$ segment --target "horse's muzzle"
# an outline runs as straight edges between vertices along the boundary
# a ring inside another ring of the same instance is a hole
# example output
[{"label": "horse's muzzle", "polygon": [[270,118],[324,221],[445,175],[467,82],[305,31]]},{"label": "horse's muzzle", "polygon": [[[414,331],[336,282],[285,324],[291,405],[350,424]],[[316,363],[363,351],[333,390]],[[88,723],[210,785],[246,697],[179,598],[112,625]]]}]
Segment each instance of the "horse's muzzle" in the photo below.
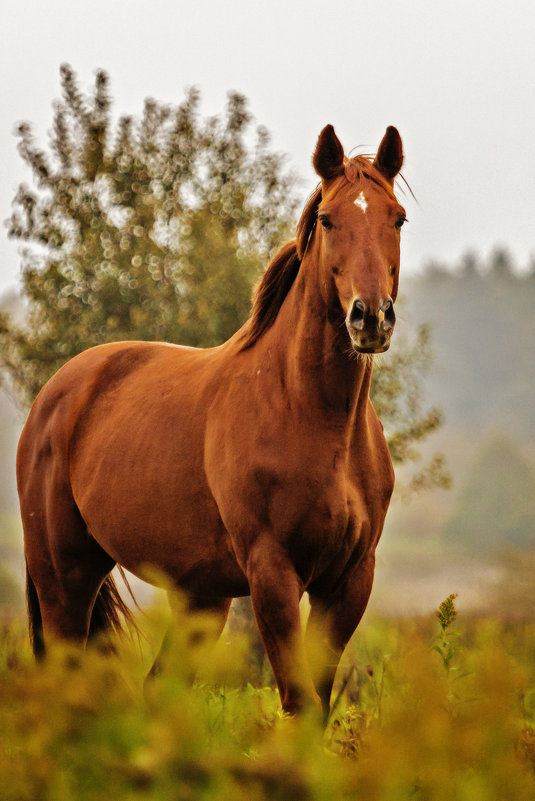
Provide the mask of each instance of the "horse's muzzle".
[{"label": "horse's muzzle", "polygon": [[367,354],[384,352],[388,350],[396,319],[392,300],[389,298],[381,303],[374,308],[369,306],[360,298],[355,298],[346,317],[346,325],[353,349],[357,352]]}]

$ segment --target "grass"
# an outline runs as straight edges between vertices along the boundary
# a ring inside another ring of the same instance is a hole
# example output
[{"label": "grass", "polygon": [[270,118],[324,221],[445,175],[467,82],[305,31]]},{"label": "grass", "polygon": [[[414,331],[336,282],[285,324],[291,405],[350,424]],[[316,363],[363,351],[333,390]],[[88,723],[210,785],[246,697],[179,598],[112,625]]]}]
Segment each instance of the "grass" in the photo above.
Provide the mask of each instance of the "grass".
[{"label": "grass", "polygon": [[[296,720],[282,715],[273,686],[255,686],[247,680],[262,673],[250,666],[248,645],[238,636],[222,642],[213,655],[201,655],[205,666],[193,688],[186,679],[190,666],[182,651],[187,625],[179,633],[163,674],[143,692],[143,676],[149,661],[148,646],[121,642],[117,658],[92,650],[83,657],[68,647],[56,648],[42,666],[33,665],[23,625],[15,622],[3,627],[0,645],[0,798],[4,801],[138,801],[198,801],[263,801],[328,801],[350,799],[377,801],[469,801],[532,801],[535,796],[535,624],[507,625],[504,621],[455,618],[454,598],[450,596],[438,619],[432,614],[423,620],[367,620],[347,650],[333,697],[340,696],[330,725],[324,734],[312,714]],[[148,642],[162,627],[157,612],[148,618]]]}]

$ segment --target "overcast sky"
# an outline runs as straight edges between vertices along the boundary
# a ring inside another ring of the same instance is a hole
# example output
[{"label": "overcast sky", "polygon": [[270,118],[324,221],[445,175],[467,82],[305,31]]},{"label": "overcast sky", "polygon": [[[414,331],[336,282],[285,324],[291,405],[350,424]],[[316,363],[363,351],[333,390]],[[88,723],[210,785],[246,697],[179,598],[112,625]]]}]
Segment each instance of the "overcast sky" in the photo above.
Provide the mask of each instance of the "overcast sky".
[{"label": "overcast sky", "polygon": [[[271,131],[275,149],[288,153],[290,165],[303,177],[303,198],[316,184],[310,161],[317,135],[325,123],[332,123],[347,151],[360,144],[365,152],[375,150],[388,124],[399,127],[406,153],[404,173],[419,201],[404,200],[410,222],[403,230],[402,265],[407,274],[432,258],[452,264],[470,247],[487,256],[496,244],[508,247],[521,268],[535,252],[535,5],[527,0],[451,0],[445,4],[430,0],[351,0],[272,0],[268,3],[251,0],[86,0],[47,0],[46,4],[22,0],[3,4],[3,42],[0,51],[4,90],[2,106],[0,177],[0,216],[6,219],[19,181],[28,179],[16,150],[13,128],[17,120],[31,120],[39,141],[45,145],[52,118],[51,103],[59,94],[59,64],[69,62],[78,74],[83,89],[91,89],[95,68],[109,71],[115,113],[139,113],[147,95],[172,104],[182,101],[184,88],[197,84],[203,95],[202,113],[221,112],[231,88],[247,95],[255,119]],[[0,246],[0,292],[17,283],[19,264],[16,244],[8,242],[3,228]]]}]

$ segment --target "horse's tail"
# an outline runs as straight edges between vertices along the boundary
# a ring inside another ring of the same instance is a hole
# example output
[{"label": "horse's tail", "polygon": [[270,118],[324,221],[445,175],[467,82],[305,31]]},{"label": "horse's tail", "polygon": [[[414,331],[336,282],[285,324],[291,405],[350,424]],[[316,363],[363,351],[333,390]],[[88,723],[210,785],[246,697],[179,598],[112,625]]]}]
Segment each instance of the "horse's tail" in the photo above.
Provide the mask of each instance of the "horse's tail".
[{"label": "horse's tail", "polygon": [[[89,631],[89,640],[106,632],[116,634],[124,633],[123,623],[126,623],[129,630],[139,634],[140,630],[130,609],[122,598],[112,575],[110,574],[106,578],[101,586],[93,607]],[[136,602],[126,576],[122,568],[118,567],[124,582],[137,607]]]},{"label": "horse's tail", "polygon": [[43,657],[45,652],[41,611],[37,591],[26,565],[26,592],[29,634],[30,640],[35,658],[40,661]]},{"label": "horse's tail", "polygon": [[[140,635],[140,630],[131,611],[122,598],[112,576],[108,575],[101,586],[93,607],[89,631],[90,639],[106,632],[117,634],[124,633],[123,623],[126,623],[129,630]],[[41,661],[45,654],[45,648],[41,610],[35,585],[26,566],[26,591],[29,635],[34,655],[37,661]],[[121,568],[119,568],[123,579],[135,603],[134,597],[128,581]]]}]

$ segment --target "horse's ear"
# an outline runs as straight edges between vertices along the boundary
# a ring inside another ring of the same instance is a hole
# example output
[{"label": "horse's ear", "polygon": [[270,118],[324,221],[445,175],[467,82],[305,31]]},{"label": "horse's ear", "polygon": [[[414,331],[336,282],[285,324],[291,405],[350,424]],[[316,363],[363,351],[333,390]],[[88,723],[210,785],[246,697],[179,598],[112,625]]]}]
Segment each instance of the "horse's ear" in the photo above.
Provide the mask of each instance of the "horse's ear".
[{"label": "horse's ear", "polygon": [[327,125],[320,133],[313,159],[313,166],[320,177],[324,180],[329,180],[341,174],[343,169],[344,153],[342,145],[336,135],[332,125]]},{"label": "horse's ear", "polygon": [[396,128],[389,125],[380,145],[377,154],[373,163],[375,167],[389,183],[393,184],[394,179],[401,169],[403,162],[403,151],[401,138]]}]

